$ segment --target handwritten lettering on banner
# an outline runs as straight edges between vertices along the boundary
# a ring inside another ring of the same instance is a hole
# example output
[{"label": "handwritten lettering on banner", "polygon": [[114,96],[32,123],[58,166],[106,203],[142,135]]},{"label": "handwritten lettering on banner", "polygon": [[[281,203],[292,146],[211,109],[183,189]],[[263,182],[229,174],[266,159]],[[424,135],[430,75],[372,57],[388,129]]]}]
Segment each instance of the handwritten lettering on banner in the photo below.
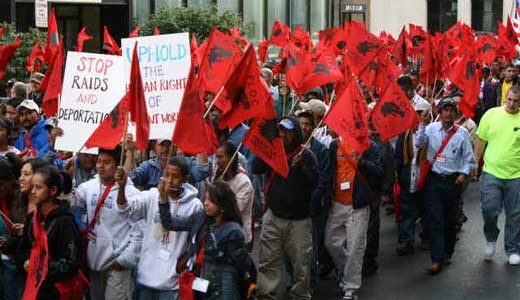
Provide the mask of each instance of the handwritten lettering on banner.
[{"label": "handwritten lettering on banner", "polygon": [[122,39],[122,49],[125,62],[125,71],[129,79],[130,73],[132,54],[134,43],[138,41],[138,53],[140,64],[144,90],[151,127],[150,132],[150,139],[170,139],[173,133],[183,95],[186,85],[191,63],[191,59],[189,43],[189,33],[180,33],[176,34],[171,34]]},{"label": "handwritten lettering on banner", "polygon": [[98,126],[104,120],[126,92],[126,85],[124,73],[124,59],[119,56],[74,52],[68,51],[60,106],[58,114],[59,125],[64,131],[64,136],[57,138],[56,145],[57,150],[72,151],[78,151]]}]

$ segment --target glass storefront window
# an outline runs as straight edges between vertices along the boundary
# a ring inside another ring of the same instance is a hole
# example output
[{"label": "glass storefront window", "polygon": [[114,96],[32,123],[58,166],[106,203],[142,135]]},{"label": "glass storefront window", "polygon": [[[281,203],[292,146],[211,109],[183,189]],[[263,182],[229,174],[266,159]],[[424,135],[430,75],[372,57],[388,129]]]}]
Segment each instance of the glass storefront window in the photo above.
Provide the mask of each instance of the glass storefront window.
[{"label": "glass storefront window", "polygon": [[[155,8],[156,10],[164,6],[169,7],[180,7],[182,3],[182,1],[180,0],[155,0]],[[138,2],[147,2],[142,0]]]},{"label": "glass storefront window", "polygon": [[457,16],[458,10],[457,6],[458,2],[457,0],[428,0],[428,30],[435,31],[444,32],[457,22]]},{"label": "glass storefront window", "polygon": [[188,0],[188,7],[199,8],[206,8],[210,7],[213,3],[213,1],[209,0]]},{"label": "glass storefront window", "polygon": [[[218,10],[228,10],[240,13],[240,1],[242,0],[217,0],[217,4]],[[246,1],[244,2],[248,2],[250,1]]]},{"label": "glass storefront window", "polygon": [[288,24],[288,0],[267,0],[267,25],[268,35],[270,35],[270,31],[274,23],[275,18],[276,19],[285,24]]},{"label": "glass storefront window", "polygon": [[248,0],[244,1],[243,14],[245,24],[252,24],[252,33],[251,40],[254,42],[260,41],[264,37],[268,40],[270,32],[265,33],[263,25],[264,23],[264,0]]},{"label": "glass storefront window", "polygon": [[317,32],[328,27],[328,0],[312,0],[311,3],[310,25],[311,33]]},{"label": "glass storefront window", "polygon": [[132,1],[132,20],[136,25],[139,24],[143,24],[147,21],[148,21],[150,14],[150,2],[149,0],[147,1]]},{"label": "glass storefront window", "polygon": [[503,5],[503,1],[483,0],[472,0],[472,26],[476,31],[491,32],[497,33],[497,23],[502,20]]},{"label": "glass storefront window", "polygon": [[291,30],[295,30],[296,26],[300,26],[303,30],[308,30],[308,12],[309,7],[307,1],[301,0],[291,0],[291,25],[290,23]]}]

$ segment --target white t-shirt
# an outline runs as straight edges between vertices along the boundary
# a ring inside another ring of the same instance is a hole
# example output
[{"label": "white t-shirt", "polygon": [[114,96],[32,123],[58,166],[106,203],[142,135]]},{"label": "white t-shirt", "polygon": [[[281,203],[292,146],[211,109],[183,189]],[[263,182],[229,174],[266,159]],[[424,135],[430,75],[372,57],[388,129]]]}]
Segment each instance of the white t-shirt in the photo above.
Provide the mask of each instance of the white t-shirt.
[{"label": "white t-shirt", "polygon": [[20,154],[20,151],[16,148],[13,146],[8,146],[8,149],[4,151],[0,151],[0,156],[5,156],[9,153],[13,153],[17,155]]}]

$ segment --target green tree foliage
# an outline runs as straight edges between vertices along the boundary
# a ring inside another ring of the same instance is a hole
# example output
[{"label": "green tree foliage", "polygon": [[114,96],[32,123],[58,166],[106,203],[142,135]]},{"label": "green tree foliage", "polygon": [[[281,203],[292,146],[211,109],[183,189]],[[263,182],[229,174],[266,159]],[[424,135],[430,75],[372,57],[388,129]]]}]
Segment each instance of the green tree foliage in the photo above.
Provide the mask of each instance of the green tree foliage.
[{"label": "green tree foliage", "polygon": [[17,34],[20,38],[20,45],[10,60],[9,64],[6,69],[3,77],[0,81],[0,95],[4,96],[4,88],[6,83],[9,79],[14,78],[20,81],[28,82],[30,75],[26,70],[25,67],[28,57],[37,39],[39,39],[41,44],[45,43],[46,39],[46,32],[31,28],[28,32],[22,33],[17,33],[12,25],[7,24],[7,27],[0,41],[0,45],[11,44],[15,39]]},{"label": "green tree foliage", "polygon": [[193,8],[165,7],[161,7],[150,19],[147,23],[144,24],[140,32],[142,36],[152,35],[154,27],[158,28],[161,34],[187,32],[196,34],[198,41],[202,41],[209,37],[212,28],[216,28],[224,32],[228,33],[231,28],[237,26],[244,37],[252,32],[251,25],[244,24],[242,16],[232,11],[217,11],[215,7],[204,9]]}]

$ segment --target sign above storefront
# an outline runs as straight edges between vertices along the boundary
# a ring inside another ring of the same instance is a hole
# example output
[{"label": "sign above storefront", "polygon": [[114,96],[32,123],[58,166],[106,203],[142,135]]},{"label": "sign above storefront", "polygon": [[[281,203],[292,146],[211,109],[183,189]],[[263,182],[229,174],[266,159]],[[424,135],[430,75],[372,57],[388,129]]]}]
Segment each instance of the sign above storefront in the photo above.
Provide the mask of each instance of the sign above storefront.
[{"label": "sign above storefront", "polygon": [[48,25],[48,9],[47,0],[35,0],[35,23],[36,27],[41,28],[46,28]]},{"label": "sign above storefront", "polygon": [[69,3],[86,4],[97,4],[102,3],[102,0],[48,0],[49,2],[56,3]]},{"label": "sign above storefront", "polygon": [[343,9],[342,7],[342,12],[347,13],[365,13],[367,10],[367,5],[363,4],[344,4]]}]

